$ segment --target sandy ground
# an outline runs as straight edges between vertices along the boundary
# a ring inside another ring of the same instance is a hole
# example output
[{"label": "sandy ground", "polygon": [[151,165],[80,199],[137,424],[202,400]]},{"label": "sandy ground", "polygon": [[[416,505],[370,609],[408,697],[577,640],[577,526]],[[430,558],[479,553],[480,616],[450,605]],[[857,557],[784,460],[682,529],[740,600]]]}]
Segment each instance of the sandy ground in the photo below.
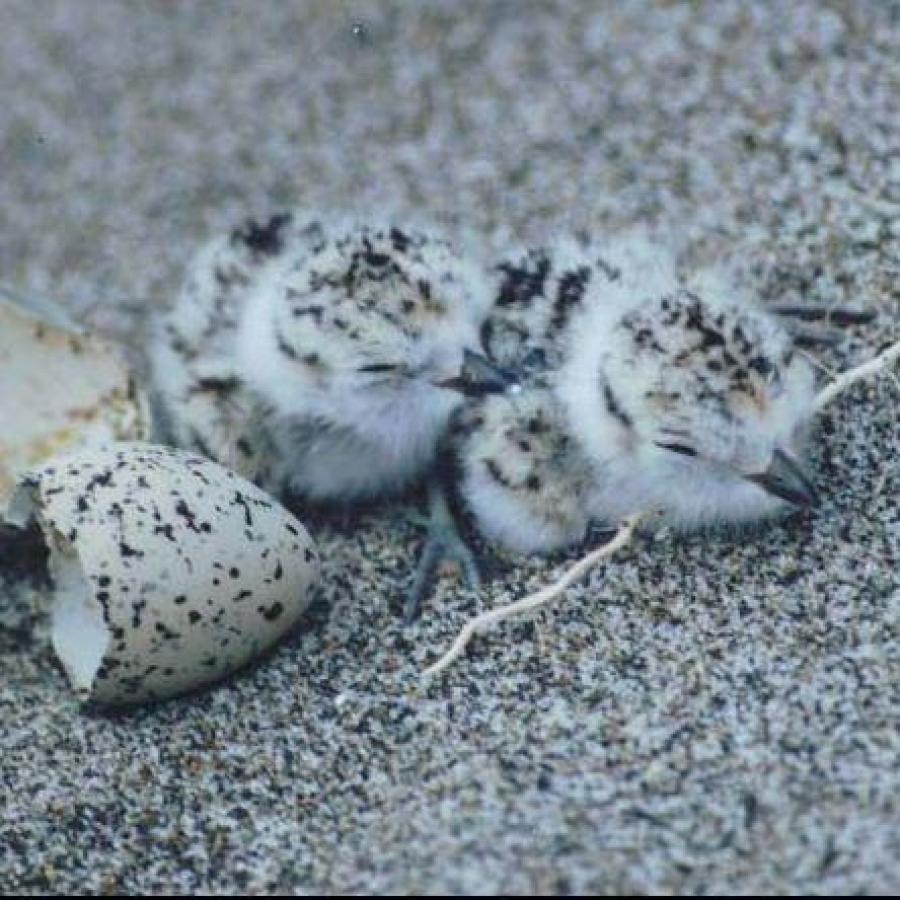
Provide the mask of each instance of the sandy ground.
[{"label": "sandy ground", "polygon": [[[476,641],[466,659],[428,686],[417,675],[471,615],[542,584],[561,560],[496,558],[483,597],[472,597],[447,578],[421,622],[404,629],[397,614],[422,536],[394,510],[316,531],[327,564],[324,593],[300,631],[263,664],[209,693],[114,717],[80,711],[27,609],[27,586],[10,572],[0,598],[0,892],[50,892],[892,892],[900,888],[900,762],[897,627],[900,610],[900,444],[897,381],[887,378],[857,388],[823,416],[811,462],[824,500],[816,512],[743,537],[644,539],[532,621],[507,625]],[[614,232],[639,225],[678,242],[696,260],[729,256],[764,300],[857,303],[880,314],[824,360],[844,366],[894,337],[900,312],[899,4],[895,3],[540,3],[129,2],[4,0],[0,13],[0,278],[18,289],[52,295],[82,320],[126,343],[139,366],[145,317],[168,303],[198,241],[243,217],[292,206],[394,213],[473,232],[492,247],[539,239],[560,227]]]}]

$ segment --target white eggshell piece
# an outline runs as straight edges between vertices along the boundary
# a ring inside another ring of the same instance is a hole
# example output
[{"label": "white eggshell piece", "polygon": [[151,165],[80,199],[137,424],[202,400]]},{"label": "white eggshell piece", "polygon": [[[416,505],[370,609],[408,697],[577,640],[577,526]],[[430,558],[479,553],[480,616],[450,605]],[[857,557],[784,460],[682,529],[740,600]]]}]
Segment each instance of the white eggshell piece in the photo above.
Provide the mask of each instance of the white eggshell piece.
[{"label": "white eggshell piece", "polygon": [[114,705],[158,700],[201,687],[239,669],[274,644],[296,622],[308,604],[318,578],[319,560],[311,539],[302,524],[272,498],[237,475],[204,458],[163,447],[126,442],[104,449],[82,450],[56,458],[21,479],[7,517],[21,525],[36,516],[50,551],[50,570],[55,586],[52,625],[52,643],[74,690],[81,699]]},{"label": "white eggshell piece", "polygon": [[150,424],[146,399],[136,388],[117,351],[99,339],[83,333],[67,323],[62,313],[53,314],[52,305],[36,304],[39,314],[0,292],[0,486],[0,509],[7,503],[18,475],[53,455],[69,448],[106,444],[116,440],[140,440],[148,437]]}]

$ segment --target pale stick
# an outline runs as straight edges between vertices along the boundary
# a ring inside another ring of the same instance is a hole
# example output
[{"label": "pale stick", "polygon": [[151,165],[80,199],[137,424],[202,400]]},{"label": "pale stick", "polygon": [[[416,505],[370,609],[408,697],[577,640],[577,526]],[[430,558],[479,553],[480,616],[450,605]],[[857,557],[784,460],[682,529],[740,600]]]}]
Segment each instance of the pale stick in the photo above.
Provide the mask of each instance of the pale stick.
[{"label": "pale stick", "polygon": [[857,382],[872,375],[887,371],[888,367],[900,358],[900,340],[887,348],[868,361],[837,375],[831,383],[821,390],[814,400],[813,406],[814,412],[818,413],[828,404]]},{"label": "pale stick", "polygon": [[572,566],[555,582],[538,591],[510,604],[482,613],[463,627],[452,646],[439,660],[424,671],[423,676],[432,676],[439,673],[459,657],[475,634],[504,619],[530,611],[553,600],[573,583],[581,578],[601,560],[612,555],[630,542],[643,514],[636,514],[625,519],[612,539],[601,547],[592,551]]}]

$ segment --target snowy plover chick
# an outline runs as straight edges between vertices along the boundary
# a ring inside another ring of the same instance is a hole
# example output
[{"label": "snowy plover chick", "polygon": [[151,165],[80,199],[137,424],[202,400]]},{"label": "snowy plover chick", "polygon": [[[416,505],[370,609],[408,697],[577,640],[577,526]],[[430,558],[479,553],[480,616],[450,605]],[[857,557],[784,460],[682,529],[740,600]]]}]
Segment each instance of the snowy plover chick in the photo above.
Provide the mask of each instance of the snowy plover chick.
[{"label": "snowy plover chick", "polygon": [[[585,242],[561,238],[551,249],[527,249],[511,254],[490,271],[493,302],[479,329],[482,355],[470,354],[461,374],[468,401],[451,419],[447,455],[455,458],[454,485],[463,496],[471,498],[478,526],[484,533],[517,550],[528,552],[567,543],[583,535],[588,522],[581,496],[587,486],[587,469],[570,449],[571,439],[563,430],[562,407],[548,389],[553,371],[563,362],[564,336],[574,313],[581,308],[594,263],[585,252]],[[453,557],[463,564],[469,584],[479,582],[473,557],[463,550],[450,510],[433,502],[433,533],[446,535]],[[416,587],[408,597],[406,619],[414,617],[417,604],[429,593],[426,579],[435,571],[426,551]],[[442,543],[434,538],[430,546],[440,548]]]},{"label": "snowy plover chick", "polygon": [[452,431],[459,462],[459,493],[478,530],[490,539],[518,553],[541,553],[576,543],[584,537],[591,520],[588,504],[592,469],[567,428],[563,408],[551,389],[539,387],[525,387],[516,395],[491,395],[466,406],[453,422]]},{"label": "snowy plover chick", "polygon": [[519,394],[488,397],[460,419],[461,494],[481,531],[514,549],[529,552],[553,549],[579,540],[590,521],[613,523],[636,512],[659,510],[668,522],[681,527],[751,521],[815,502],[815,492],[798,463],[804,432],[812,413],[814,374],[808,361],[794,350],[791,337],[776,318],[737,294],[725,279],[710,272],[684,280],[666,251],[637,238],[599,249],[584,247],[581,286],[544,356],[553,362],[540,378],[547,386],[527,387]]},{"label": "snowy plover chick", "polygon": [[505,392],[493,392],[466,404],[451,423],[451,435],[459,466],[459,491],[479,530],[495,541],[522,553],[545,551],[581,540],[588,526],[587,493],[590,486],[590,468],[567,427],[564,410],[553,386],[570,342],[569,330],[572,320],[599,296],[589,286],[603,277],[603,261],[585,241],[564,238],[547,247],[527,249],[512,254],[493,268],[495,301],[481,328],[482,349],[491,362],[508,375],[509,386]]},{"label": "snowy plover chick", "polygon": [[612,268],[620,273],[605,286],[603,300],[593,304],[573,329],[569,357],[559,374],[558,390],[570,426],[594,469],[591,514],[611,522],[638,511],[659,510],[670,524],[686,528],[730,522],[750,522],[817,502],[816,491],[802,470],[800,455],[813,410],[816,375],[807,357],[796,351],[791,336],[778,319],[739,294],[723,275],[711,270],[680,280],[671,257],[645,243],[610,249]]},{"label": "snowy plover chick", "polygon": [[468,263],[443,239],[421,231],[278,216],[262,226],[251,223],[208,245],[196,259],[178,302],[161,326],[152,354],[163,420],[176,443],[197,449],[243,472],[274,493],[295,493],[318,501],[343,501],[376,497],[400,491],[431,468],[447,419],[463,399],[459,379],[465,352],[477,348],[479,327],[491,298],[478,268]]},{"label": "snowy plover chick", "polygon": [[510,373],[519,385],[547,382],[543,374],[560,366],[567,343],[565,336],[574,313],[583,308],[589,283],[598,274],[593,270],[604,263],[586,241],[560,237],[552,246],[522,250],[511,255],[493,268],[495,302],[481,327],[482,350],[494,364]]},{"label": "snowy plover chick", "polygon": [[[440,478],[440,441],[452,412],[462,403],[473,373],[481,379],[477,354],[479,328],[492,298],[483,270],[465,259],[443,238],[418,230],[277,216],[261,226],[252,222],[207,246],[196,258],[178,302],[159,327],[152,353],[159,415],[168,438],[231,466],[273,493],[338,504],[395,494],[427,474]],[[455,532],[441,487],[434,483],[429,492],[431,514],[426,545],[407,608],[414,609],[442,559],[457,559],[472,584],[478,579],[469,551]]]}]

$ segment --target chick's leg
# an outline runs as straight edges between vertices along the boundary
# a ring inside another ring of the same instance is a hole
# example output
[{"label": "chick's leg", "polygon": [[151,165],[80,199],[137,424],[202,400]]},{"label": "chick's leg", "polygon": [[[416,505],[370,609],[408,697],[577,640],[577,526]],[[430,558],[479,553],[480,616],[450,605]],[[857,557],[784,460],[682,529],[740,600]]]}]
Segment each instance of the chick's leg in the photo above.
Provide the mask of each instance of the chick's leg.
[{"label": "chick's leg", "polygon": [[475,557],[460,534],[458,526],[447,499],[447,489],[439,475],[434,475],[428,485],[429,512],[426,538],[413,584],[406,596],[404,608],[404,619],[408,624],[416,618],[423,603],[429,595],[441,565],[446,562],[454,563],[461,569],[466,585],[474,591],[480,588],[480,577]]}]

